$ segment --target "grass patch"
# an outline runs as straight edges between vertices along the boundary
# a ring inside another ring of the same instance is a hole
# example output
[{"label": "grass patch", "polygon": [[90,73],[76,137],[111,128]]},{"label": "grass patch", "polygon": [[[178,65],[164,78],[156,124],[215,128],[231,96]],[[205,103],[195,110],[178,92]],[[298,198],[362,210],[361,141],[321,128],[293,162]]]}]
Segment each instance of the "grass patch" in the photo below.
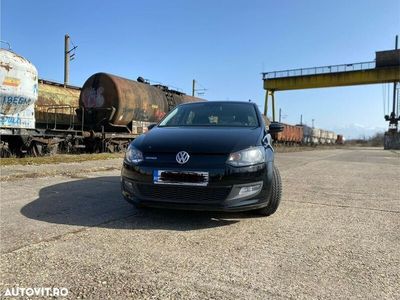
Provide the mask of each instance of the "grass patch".
[{"label": "grass patch", "polygon": [[77,154],[79,155],[71,154],[59,154],[51,156],[35,157],[31,157],[17,158],[13,157],[9,158],[0,158],[0,166],[15,165],[36,165],[49,164],[68,163],[88,161],[102,160],[118,158],[123,158],[124,153],[99,153],[97,154]]}]

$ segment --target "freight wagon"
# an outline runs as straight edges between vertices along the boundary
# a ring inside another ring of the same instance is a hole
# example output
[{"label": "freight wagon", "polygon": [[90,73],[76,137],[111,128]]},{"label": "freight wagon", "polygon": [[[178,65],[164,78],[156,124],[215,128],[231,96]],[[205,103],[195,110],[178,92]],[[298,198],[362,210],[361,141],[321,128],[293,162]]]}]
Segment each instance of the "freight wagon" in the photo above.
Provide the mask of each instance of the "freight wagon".
[{"label": "freight wagon", "polygon": [[[304,124],[299,124],[295,126],[302,128],[302,133],[303,135],[301,143],[303,145],[318,145],[327,144],[331,145],[336,144],[343,144],[344,140],[342,135],[338,135],[334,132],[321,129],[317,128],[313,128]],[[278,143],[289,143],[294,139],[287,134],[283,134],[277,137]]]},{"label": "freight wagon", "polygon": [[20,156],[27,154],[38,155],[54,152],[58,150],[94,152],[103,151],[117,151],[124,150],[131,140],[146,130],[150,123],[157,122],[170,110],[175,106],[181,103],[206,100],[189,96],[162,85],[152,85],[141,78],[135,81],[104,73],[97,73],[90,77],[81,88],[38,79],[38,74],[34,65],[24,58],[13,52],[0,48],[0,97],[1,101],[0,118],[0,148],[2,156],[10,154]]},{"label": "freight wagon", "polygon": [[303,129],[303,139],[302,143],[305,145],[311,144],[312,140],[312,132],[313,132],[312,128],[306,125],[298,125],[296,126],[301,126]]},{"label": "freight wagon", "polygon": [[300,144],[303,142],[303,127],[299,126],[296,126],[282,123],[283,127],[283,131],[277,133],[272,136],[276,144],[277,143],[281,143],[289,145]]},{"label": "freight wagon", "polygon": [[303,128],[303,135],[302,144],[305,145],[316,145],[321,144],[321,132],[322,130],[317,128],[313,128],[309,126],[302,124],[296,126]]},{"label": "freight wagon", "polygon": [[[152,85],[140,77],[136,81],[105,73],[97,73],[88,78],[82,88],[39,79],[35,66],[19,55],[4,49],[0,49],[0,97],[1,101],[0,118],[0,148],[1,156],[10,155],[22,156],[26,154],[39,155],[60,151],[67,152],[111,152],[124,150],[131,140],[147,130],[147,126],[158,121],[175,106],[182,103],[206,100],[190,96],[162,85]],[[283,124],[283,131],[273,136],[275,143],[290,145],[299,144],[309,145],[343,143],[343,136],[336,136],[335,133],[302,125]],[[265,118],[266,124],[270,121]]]},{"label": "freight wagon", "polygon": [[342,145],[343,143],[344,145],[345,140],[343,136],[344,135],[339,135],[341,134],[337,135],[336,144]]},{"label": "freight wagon", "polygon": [[334,133],[336,132],[330,131],[328,131],[328,135],[327,142],[329,144],[335,144],[337,137],[338,136]]},{"label": "freight wagon", "polygon": [[79,124],[79,121],[76,116],[75,110],[79,105],[79,99],[81,88],[79,87],[69,85],[65,85],[47,80],[39,79],[38,91],[38,98],[35,104],[35,118],[36,126],[40,128],[44,127],[48,128],[71,129],[74,124]]}]

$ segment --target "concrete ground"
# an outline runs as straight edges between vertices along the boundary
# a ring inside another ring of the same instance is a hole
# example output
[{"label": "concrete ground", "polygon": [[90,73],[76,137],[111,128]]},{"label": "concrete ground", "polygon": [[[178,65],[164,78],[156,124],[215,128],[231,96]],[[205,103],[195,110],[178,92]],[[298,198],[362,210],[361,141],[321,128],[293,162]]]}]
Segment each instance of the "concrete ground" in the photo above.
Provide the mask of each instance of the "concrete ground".
[{"label": "concrete ground", "polygon": [[[349,149],[283,153],[277,154],[277,164],[281,171],[284,189],[282,202],[277,212],[269,217],[256,217],[249,213],[237,214],[173,211],[151,209],[138,211],[123,201],[120,195],[119,172],[120,160],[106,161],[104,170],[100,171],[92,166],[102,167],[102,161],[84,163],[66,173],[67,166],[45,166],[49,173],[39,172],[36,166],[1,168],[7,174],[2,177],[0,211],[1,245],[1,271],[0,292],[2,296],[8,288],[58,287],[69,289],[68,298],[111,299],[145,298],[160,299],[178,298],[249,299],[400,299],[400,152],[368,148]],[[13,170],[24,170],[14,177]]]}]

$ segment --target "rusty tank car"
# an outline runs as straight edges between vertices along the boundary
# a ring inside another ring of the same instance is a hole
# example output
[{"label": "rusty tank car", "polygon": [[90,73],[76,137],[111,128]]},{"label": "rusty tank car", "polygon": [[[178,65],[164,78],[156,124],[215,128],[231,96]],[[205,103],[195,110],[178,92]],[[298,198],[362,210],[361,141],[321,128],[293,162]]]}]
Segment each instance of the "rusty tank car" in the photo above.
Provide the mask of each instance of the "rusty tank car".
[{"label": "rusty tank car", "polygon": [[[22,83],[31,87],[27,91],[36,93],[35,97],[30,97],[30,104],[27,108],[20,106],[18,111],[12,112],[8,108],[6,100],[2,105],[1,120],[5,122],[10,119],[2,114],[17,112],[18,117],[28,115],[29,126],[19,126],[24,122],[9,124],[9,128],[2,128],[0,151],[3,156],[13,155],[22,156],[26,154],[39,155],[53,153],[60,150],[64,152],[111,152],[124,150],[131,140],[147,130],[148,124],[157,122],[169,111],[178,104],[196,101],[206,101],[199,98],[191,97],[162,85],[151,85],[141,78],[135,81],[104,73],[96,73],[88,79],[82,88],[37,78],[37,71],[33,81],[27,78],[8,80],[9,76],[2,81],[1,90],[6,90],[8,81],[12,84]],[[2,65],[9,64],[4,54],[1,61]],[[36,71],[33,65],[26,61],[28,67]],[[7,135],[10,132],[13,136],[8,139]],[[10,98],[5,94],[4,99]],[[7,127],[6,123],[0,127]]]},{"label": "rusty tank car", "polygon": [[58,83],[42,79],[39,79],[39,88],[38,99],[35,105],[35,113],[36,125],[40,127],[53,128],[60,128],[65,129],[72,128],[75,124],[80,124],[80,120],[78,120],[75,112],[79,105],[79,98],[81,89],[78,87],[69,85],[65,85]]},{"label": "rusty tank car", "polygon": [[134,134],[139,134],[151,123],[157,122],[169,111],[177,105],[185,102],[204,101],[206,100],[189,96],[162,85],[151,85],[141,78],[136,81],[105,73],[96,73],[89,78],[83,85],[79,100],[78,116],[84,120],[85,127],[89,127],[90,130],[99,130],[123,132],[127,131]]}]

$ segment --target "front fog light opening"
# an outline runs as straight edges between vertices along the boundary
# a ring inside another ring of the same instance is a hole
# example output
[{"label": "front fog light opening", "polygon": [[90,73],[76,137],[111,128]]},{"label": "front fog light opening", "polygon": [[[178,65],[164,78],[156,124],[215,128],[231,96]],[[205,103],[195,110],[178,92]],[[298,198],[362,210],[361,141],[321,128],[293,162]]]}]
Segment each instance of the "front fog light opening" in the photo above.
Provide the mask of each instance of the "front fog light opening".
[{"label": "front fog light opening", "polygon": [[263,182],[261,181],[259,182],[255,182],[251,184],[239,185],[234,186],[227,200],[231,200],[244,199],[249,198],[256,195],[261,191],[263,186]]},{"label": "front fog light opening", "polygon": [[260,191],[262,186],[261,184],[258,184],[256,185],[241,187],[239,193],[240,196],[249,195],[255,192],[256,192]]},{"label": "front fog light opening", "polygon": [[133,184],[130,182],[126,180],[123,180],[123,184],[125,191],[127,191],[132,194],[133,192],[134,194],[134,191]]}]

